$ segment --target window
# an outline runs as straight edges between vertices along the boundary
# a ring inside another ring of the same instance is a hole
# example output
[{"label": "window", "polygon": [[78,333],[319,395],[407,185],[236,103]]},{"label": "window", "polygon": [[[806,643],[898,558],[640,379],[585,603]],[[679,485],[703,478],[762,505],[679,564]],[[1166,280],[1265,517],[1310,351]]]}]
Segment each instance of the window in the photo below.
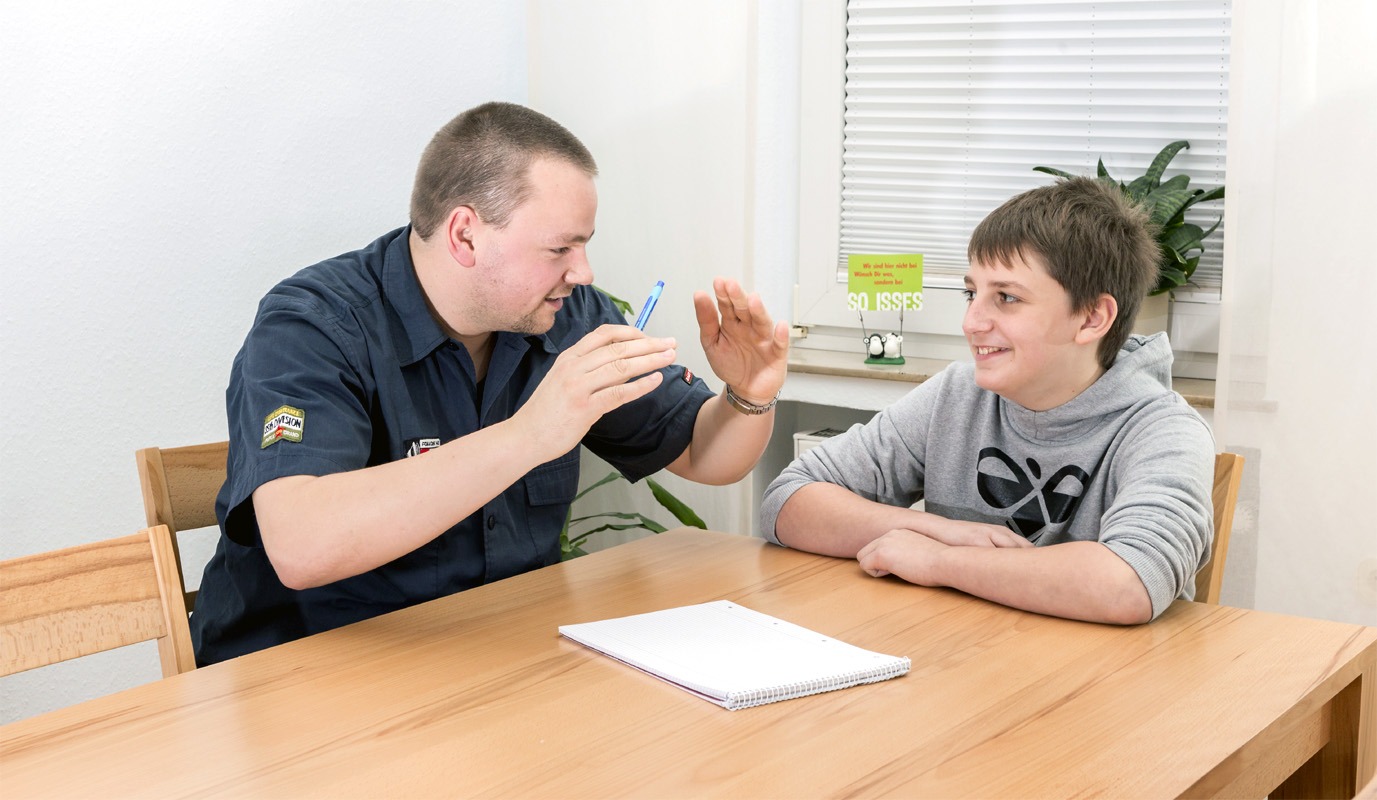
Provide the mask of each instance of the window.
[{"label": "window", "polygon": [[[929,299],[942,306],[944,288],[957,295],[970,230],[990,211],[1012,195],[1053,180],[1031,169],[1039,164],[1091,175],[1101,157],[1111,175],[1127,180],[1140,175],[1165,143],[1184,138],[1192,144],[1173,161],[1166,174],[1189,173],[1193,185],[1208,188],[1224,184],[1228,88],[1229,2],[1225,0],[1120,0],[1108,2],[909,2],[850,0],[845,10],[805,6],[801,154],[803,165],[798,319],[806,325],[857,325],[856,314],[845,310],[845,264],[848,253],[915,252],[924,254],[925,308],[904,322],[922,332]],[[1223,226],[1211,236],[1194,278],[1197,299],[1218,301]],[[1191,220],[1208,228],[1222,216],[1222,203],[1200,205]],[[930,321],[948,325],[951,315],[936,309]]]}]

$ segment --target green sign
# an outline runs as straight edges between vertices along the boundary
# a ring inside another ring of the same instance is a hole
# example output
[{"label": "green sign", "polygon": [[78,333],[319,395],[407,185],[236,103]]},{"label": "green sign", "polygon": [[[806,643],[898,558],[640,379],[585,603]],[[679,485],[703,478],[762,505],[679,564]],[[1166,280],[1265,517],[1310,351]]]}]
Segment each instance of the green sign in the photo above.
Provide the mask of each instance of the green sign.
[{"label": "green sign", "polygon": [[923,256],[919,254],[854,254],[848,256],[848,309],[862,311],[887,311],[905,309],[922,309],[922,271]]}]

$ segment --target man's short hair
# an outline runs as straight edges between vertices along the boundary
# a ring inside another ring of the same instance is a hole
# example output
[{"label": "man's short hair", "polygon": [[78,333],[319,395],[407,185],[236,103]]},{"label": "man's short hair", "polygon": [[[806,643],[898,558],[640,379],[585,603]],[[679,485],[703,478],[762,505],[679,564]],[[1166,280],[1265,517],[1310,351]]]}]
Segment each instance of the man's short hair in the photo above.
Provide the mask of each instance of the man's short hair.
[{"label": "man's short hair", "polygon": [[515,210],[528,198],[531,188],[528,178],[529,164],[541,157],[558,158],[577,166],[591,177],[597,176],[597,166],[589,150],[563,126],[546,116],[519,104],[490,102],[462,112],[437,132],[422,154],[417,171],[410,206],[411,223],[416,233],[425,240],[442,225],[453,209],[462,205],[471,206],[484,221],[503,228]]},{"label": "man's short hair", "polygon": [[1157,284],[1160,250],[1147,211],[1131,202],[1117,185],[1096,179],[1077,176],[1016,195],[987,216],[972,233],[967,254],[970,262],[1011,264],[1015,256],[1026,261],[1029,254],[1038,256],[1056,281],[1067,291],[1074,312],[1090,311],[1099,295],[1109,293],[1118,303],[1118,316],[1096,351],[1102,368],[1110,368],[1129,334],[1144,297]]}]

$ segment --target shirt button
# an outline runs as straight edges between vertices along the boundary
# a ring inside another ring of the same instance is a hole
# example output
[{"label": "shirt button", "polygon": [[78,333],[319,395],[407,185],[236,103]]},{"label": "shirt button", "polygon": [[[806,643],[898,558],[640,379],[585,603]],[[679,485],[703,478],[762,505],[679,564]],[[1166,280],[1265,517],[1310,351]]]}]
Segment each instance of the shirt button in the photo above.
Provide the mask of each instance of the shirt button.
[{"label": "shirt button", "polygon": [[489,515],[486,523],[489,530],[494,529],[497,525],[497,519],[495,515]]}]

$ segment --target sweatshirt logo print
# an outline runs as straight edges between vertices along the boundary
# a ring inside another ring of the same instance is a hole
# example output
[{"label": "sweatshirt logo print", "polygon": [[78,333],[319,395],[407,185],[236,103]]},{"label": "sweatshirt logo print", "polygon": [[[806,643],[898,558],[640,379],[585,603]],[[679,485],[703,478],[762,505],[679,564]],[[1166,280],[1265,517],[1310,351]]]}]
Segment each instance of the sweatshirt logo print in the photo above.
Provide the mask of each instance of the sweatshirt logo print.
[{"label": "sweatshirt logo print", "polygon": [[1076,465],[1064,465],[1042,483],[1042,466],[1034,459],[1026,459],[1026,471],[1011,457],[995,446],[980,450],[977,471],[977,488],[980,495],[990,506],[1002,510],[1012,509],[1012,517],[1005,523],[1014,531],[1032,540],[1049,526],[1065,522],[1073,516],[1092,476]]}]

